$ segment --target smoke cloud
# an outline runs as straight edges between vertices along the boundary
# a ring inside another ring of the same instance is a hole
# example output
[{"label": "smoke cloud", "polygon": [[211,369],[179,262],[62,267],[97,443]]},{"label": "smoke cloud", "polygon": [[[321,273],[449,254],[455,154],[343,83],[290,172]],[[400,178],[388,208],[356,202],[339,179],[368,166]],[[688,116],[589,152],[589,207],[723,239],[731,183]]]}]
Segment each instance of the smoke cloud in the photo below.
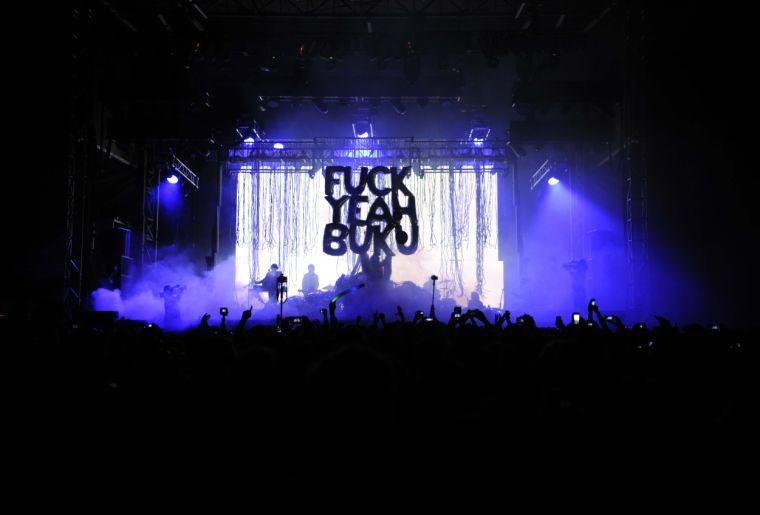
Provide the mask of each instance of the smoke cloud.
[{"label": "smoke cloud", "polygon": [[[212,271],[199,272],[186,253],[170,253],[142,275],[138,280],[121,291],[101,288],[94,291],[92,295],[93,305],[96,310],[106,310],[117,311],[120,317],[155,323],[167,329],[182,330],[198,324],[203,313],[211,313],[212,319],[218,319],[219,307],[228,307],[232,318],[238,317],[244,308],[242,304],[246,299],[237,300],[234,285],[234,256],[218,264]],[[164,320],[165,312],[164,300],[161,295],[166,285],[180,285],[186,288],[178,302],[179,320]]]}]

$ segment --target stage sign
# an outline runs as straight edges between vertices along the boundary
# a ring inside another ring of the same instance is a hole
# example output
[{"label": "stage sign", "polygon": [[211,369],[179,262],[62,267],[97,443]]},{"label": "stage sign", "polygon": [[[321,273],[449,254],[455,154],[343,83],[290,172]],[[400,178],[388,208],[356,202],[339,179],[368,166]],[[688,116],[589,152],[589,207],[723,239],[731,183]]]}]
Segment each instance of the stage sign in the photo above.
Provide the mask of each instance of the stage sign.
[{"label": "stage sign", "polygon": [[[366,167],[362,167],[359,176],[359,184],[353,185],[351,181],[351,166],[328,166],[325,170],[325,197],[332,208],[332,219],[325,227],[323,239],[323,252],[333,256],[342,256],[349,249],[356,254],[367,255],[372,247],[372,256],[374,260],[379,260],[382,253],[385,260],[394,255],[388,243],[388,237],[393,233],[398,251],[407,256],[417,251],[419,235],[415,198],[403,182],[411,174],[411,167],[404,167],[399,171],[397,167],[376,166],[370,170]],[[369,202],[368,196],[364,194],[367,189],[376,197],[370,206],[366,219],[360,219],[361,205]],[[346,194],[339,197],[334,196],[334,186],[339,185],[341,180],[341,174]],[[390,177],[390,187],[377,185],[377,180],[380,175]],[[411,236],[401,228],[405,216],[409,222]],[[345,220],[341,219],[342,206],[348,201],[347,216]],[[405,205],[401,206],[400,195],[406,199]]]}]

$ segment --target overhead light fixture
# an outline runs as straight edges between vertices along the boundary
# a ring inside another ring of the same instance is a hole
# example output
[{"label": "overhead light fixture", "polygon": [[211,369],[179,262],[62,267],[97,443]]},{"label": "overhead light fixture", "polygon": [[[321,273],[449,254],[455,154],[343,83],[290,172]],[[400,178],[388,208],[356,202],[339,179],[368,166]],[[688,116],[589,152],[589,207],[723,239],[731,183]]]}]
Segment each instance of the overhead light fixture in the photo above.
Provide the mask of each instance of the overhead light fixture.
[{"label": "overhead light fixture", "polygon": [[557,178],[552,176],[552,177],[549,178],[547,182],[550,186],[554,186],[558,184],[559,184],[560,180]]},{"label": "overhead light fixture", "polygon": [[323,114],[327,114],[329,112],[328,108],[323,99],[317,98],[316,98],[312,100],[315,107],[319,112]]},{"label": "overhead light fixture", "polygon": [[390,102],[396,112],[401,115],[405,115],[407,111],[405,104],[402,102],[400,98],[396,99],[392,99]]},{"label": "overhead light fixture", "polygon": [[177,175],[173,174],[169,176],[166,179],[168,183],[173,184],[177,184],[179,181],[179,179]]},{"label": "overhead light fixture", "polygon": [[353,123],[352,124],[353,133],[355,138],[365,138],[374,137],[374,133],[372,121],[368,119],[360,119]]},{"label": "overhead light fixture", "polygon": [[277,150],[281,150],[284,149],[284,145],[283,143],[277,142],[278,143],[274,143],[273,148]]},{"label": "overhead light fixture", "polygon": [[481,120],[476,120],[471,123],[471,127],[468,136],[468,140],[472,142],[476,146],[482,146],[483,142],[489,137],[491,131],[490,126]]}]

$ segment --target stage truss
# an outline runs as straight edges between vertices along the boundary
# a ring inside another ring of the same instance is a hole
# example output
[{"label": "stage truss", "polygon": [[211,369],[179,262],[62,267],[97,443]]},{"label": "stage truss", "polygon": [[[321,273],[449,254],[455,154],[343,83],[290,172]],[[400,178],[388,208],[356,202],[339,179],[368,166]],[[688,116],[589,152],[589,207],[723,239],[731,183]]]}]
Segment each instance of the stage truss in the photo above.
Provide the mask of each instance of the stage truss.
[{"label": "stage truss", "polygon": [[[484,295],[492,306],[501,305],[503,301],[503,268],[498,251],[497,177],[509,174],[512,166],[505,141],[419,140],[412,138],[317,138],[304,141],[253,141],[229,148],[227,170],[237,180],[237,266],[236,281],[239,287],[253,278],[260,278],[270,261],[279,263],[295,253],[311,256],[321,253],[321,227],[326,221],[318,211],[327,207],[321,185],[323,168],[332,165],[351,166],[356,174],[361,166],[411,166],[410,185],[418,199],[419,223],[430,228],[421,239],[426,243],[409,263],[394,258],[394,276],[398,260],[401,270],[395,280],[410,280],[422,284],[422,273],[442,275],[444,293],[464,301],[473,290]],[[336,273],[348,273],[356,262],[356,257],[348,252],[336,266]],[[305,263],[291,264],[286,272],[296,279],[301,276]],[[332,268],[323,284],[332,280]],[[282,210],[275,215],[267,212]]]},{"label": "stage truss", "polygon": [[474,162],[491,165],[493,173],[504,173],[508,171],[509,158],[505,141],[489,140],[476,143],[468,140],[416,140],[412,138],[315,138],[311,140],[285,141],[274,141],[264,140],[241,144],[230,149],[228,159],[230,171],[239,170],[240,166],[256,161],[271,161],[294,162],[307,165],[316,170],[328,165],[337,164],[346,159],[363,159],[369,162],[382,161],[387,164],[394,162],[403,162],[405,166],[412,166],[415,171],[420,169],[421,165],[447,163],[455,164],[462,163],[470,164]]}]

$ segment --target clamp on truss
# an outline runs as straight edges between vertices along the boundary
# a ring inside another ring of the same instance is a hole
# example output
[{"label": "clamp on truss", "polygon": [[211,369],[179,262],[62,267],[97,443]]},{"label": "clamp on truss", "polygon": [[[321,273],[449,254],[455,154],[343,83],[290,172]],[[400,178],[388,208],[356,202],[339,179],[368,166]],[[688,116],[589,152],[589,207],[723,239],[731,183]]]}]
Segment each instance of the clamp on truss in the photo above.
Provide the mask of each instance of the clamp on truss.
[{"label": "clamp on truss", "polygon": [[549,163],[549,161],[547,158],[541,165],[531,177],[530,184],[530,191],[534,190],[535,188],[550,171],[551,171],[552,167]]},{"label": "clamp on truss", "polygon": [[199,188],[199,177],[188,167],[174,154],[172,156],[171,167],[197,189]]}]

